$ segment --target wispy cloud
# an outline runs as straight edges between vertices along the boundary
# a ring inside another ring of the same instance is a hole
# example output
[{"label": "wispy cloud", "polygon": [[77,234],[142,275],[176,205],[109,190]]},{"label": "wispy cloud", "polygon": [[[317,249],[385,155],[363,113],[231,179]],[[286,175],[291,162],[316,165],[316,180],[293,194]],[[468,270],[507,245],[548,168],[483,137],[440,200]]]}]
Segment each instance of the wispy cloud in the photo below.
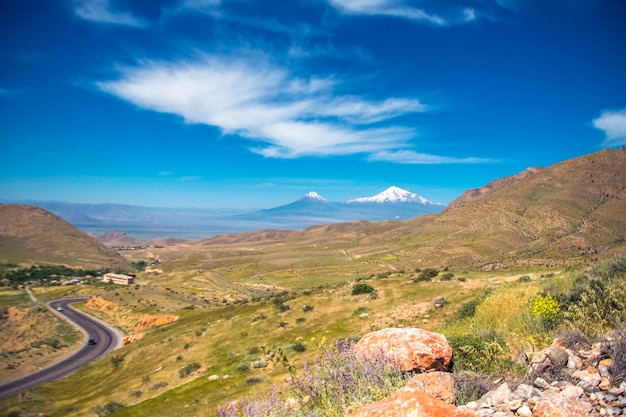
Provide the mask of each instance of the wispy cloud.
[{"label": "wispy cloud", "polygon": [[469,157],[467,158],[458,158],[420,153],[410,150],[400,150],[394,151],[384,150],[370,154],[368,159],[371,161],[382,161],[403,164],[423,165],[432,164],[466,164],[489,163],[494,163],[498,161],[490,159]]},{"label": "wispy cloud", "polygon": [[327,0],[330,4],[345,14],[360,15],[377,15],[401,18],[417,21],[423,21],[437,25],[446,25],[447,21],[443,18],[433,14],[428,13],[422,9],[405,5],[404,1],[400,0]]},{"label": "wispy cloud", "polygon": [[594,127],[605,132],[606,137],[603,146],[617,146],[626,145],[626,108],[614,111],[605,111],[597,118],[592,121]]},{"label": "wispy cloud", "polygon": [[463,19],[465,22],[469,22],[475,20],[476,18],[476,13],[474,9],[470,8],[465,8],[463,11]]},{"label": "wispy cloud", "polygon": [[116,10],[112,7],[110,0],[74,0],[74,13],[83,19],[104,24],[109,24],[140,28],[146,27],[148,23],[142,19],[138,18],[127,12]]},{"label": "wispy cloud", "polygon": [[220,127],[225,134],[236,134],[253,142],[251,150],[267,157],[292,158],[308,155],[322,156],[380,152],[385,150],[406,148],[408,141],[416,136],[415,130],[394,123],[394,119],[408,114],[426,111],[426,106],[417,99],[392,97],[379,100],[353,95],[334,95],[333,89],[341,84],[341,80],[331,76],[302,78],[261,58],[253,59],[236,59],[219,56],[207,56],[197,61],[172,63],[148,62],[120,70],[120,79],[96,83],[100,89],[145,109],[179,115],[188,123],[199,123]]},{"label": "wispy cloud", "polygon": [[11,97],[20,94],[20,92],[19,90],[9,89],[1,87],[0,88],[0,97]]}]

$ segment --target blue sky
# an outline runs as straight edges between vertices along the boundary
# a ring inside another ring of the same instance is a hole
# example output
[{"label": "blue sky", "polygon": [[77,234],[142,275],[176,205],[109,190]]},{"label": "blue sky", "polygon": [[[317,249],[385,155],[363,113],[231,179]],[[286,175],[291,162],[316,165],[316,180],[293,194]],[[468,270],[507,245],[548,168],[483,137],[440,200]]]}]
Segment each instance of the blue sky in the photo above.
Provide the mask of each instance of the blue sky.
[{"label": "blue sky", "polygon": [[437,202],[448,202],[466,190],[532,166],[545,166],[626,142],[626,3],[620,0],[273,0],[0,0],[0,200],[56,200],[93,203],[106,202],[152,206],[261,208],[283,205],[313,190],[332,201],[373,195],[394,184]]}]

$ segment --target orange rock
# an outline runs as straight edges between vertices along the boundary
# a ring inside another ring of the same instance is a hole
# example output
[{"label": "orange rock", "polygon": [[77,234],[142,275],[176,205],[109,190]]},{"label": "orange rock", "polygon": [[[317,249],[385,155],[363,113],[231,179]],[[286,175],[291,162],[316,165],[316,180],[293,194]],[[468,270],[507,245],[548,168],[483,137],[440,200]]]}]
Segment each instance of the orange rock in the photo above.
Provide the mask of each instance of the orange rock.
[{"label": "orange rock", "polygon": [[471,410],[462,410],[441,400],[434,396],[423,392],[417,388],[408,386],[399,390],[391,396],[377,402],[369,405],[355,412],[351,413],[348,417],[470,417],[475,415]]},{"label": "orange rock", "polygon": [[389,328],[370,333],[364,336],[354,347],[356,354],[374,358],[381,354],[393,361],[398,363],[404,372],[416,371],[445,370],[450,367],[452,355],[452,349],[443,335],[416,328]]},{"label": "orange rock", "polygon": [[143,315],[140,319],[135,328],[135,331],[144,330],[154,327],[170,323],[177,320],[178,316],[170,315],[160,315],[156,316],[150,315]]}]

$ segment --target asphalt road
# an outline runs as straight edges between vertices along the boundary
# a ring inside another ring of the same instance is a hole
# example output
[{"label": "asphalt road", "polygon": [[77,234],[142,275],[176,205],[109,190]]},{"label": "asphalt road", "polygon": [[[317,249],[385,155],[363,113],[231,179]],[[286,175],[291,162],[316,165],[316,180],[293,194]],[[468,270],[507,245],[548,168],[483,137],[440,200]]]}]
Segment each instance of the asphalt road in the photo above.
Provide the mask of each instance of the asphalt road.
[{"label": "asphalt road", "polygon": [[[83,365],[106,354],[120,346],[121,342],[120,336],[114,329],[86,314],[72,308],[69,304],[83,302],[87,298],[71,298],[48,302],[49,306],[56,311],[59,306],[64,310],[56,312],[82,329],[87,335],[82,348],[59,362],[21,378],[0,385],[0,399],[6,398],[35,387],[70,375]],[[88,338],[96,341],[95,345],[87,345]]]}]

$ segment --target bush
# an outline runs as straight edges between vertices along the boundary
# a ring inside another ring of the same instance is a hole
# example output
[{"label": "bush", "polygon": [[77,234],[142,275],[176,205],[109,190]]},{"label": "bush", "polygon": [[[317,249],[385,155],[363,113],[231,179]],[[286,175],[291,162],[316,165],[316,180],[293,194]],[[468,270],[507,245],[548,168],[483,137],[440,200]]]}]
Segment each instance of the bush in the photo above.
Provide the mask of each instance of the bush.
[{"label": "bush", "polygon": [[94,410],[99,417],[103,417],[114,413],[121,410],[125,407],[124,404],[119,403],[115,402],[110,402],[103,406],[97,406]]},{"label": "bush", "polygon": [[587,272],[577,276],[572,287],[569,292],[561,297],[561,301],[564,320],[573,328],[577,328],[590,337],[597,338],[613,329],[619,328],[621,323],[626,322],[626,256],[619,256],[612,259],[592,265]]},{"label": "bush", "polygon": [[508,354],[506,348],[506,343],[498,336],[493,332],[484,335],[470,334],[448,338],[449,343],[454,352],[454,371],[467,371],[477,373],[505,373],[514,369],[515,365]]},{"label": "bush", "polygon": [[308,312],[313,311],[314,307],[315,306],[310,305],[307,305],[303,306],[303,312]]},{"label": "bush", "polygon": [[356,309],[355,310],[353,313],[354,316],[358,316],[369,311],[369,310],[367,307],[361,306]]},{"label": "bush", "polygon": [[450,281],[454,278],[454,274],[449,272],[444,274],[440,277],[441,281]]},{"label": "bush", "polygon": [[179,377],[182,378],[188,376],[195,371],[199,369],[200,369],[201,365],[196,362],[194,362],[187,365],[179,370]]},{"label": "bush", "polygon": [[418,277],[413,280],[416,282],[421,282],[430,281],[434,278],[439,274],[438,270],[433,268],[427,268],[423,270],[422,269]]},{"label": "bush", "polygon": [[245,363],[242,362],[237,365],[236,370],[241,373],[248,372],[250,369],[249,365]]},{"label": "bush", "polygon": [[111,358],[111,363],[114,370],[117,369],[124,363],[125,357],[124,355],[116,355],[112,357]]},{"label": "bush", "polygon": [[262,378],[257,376],[249,376],[251,377],[247,377],[245,381],[246,384],[249,385],[261,382],[262,380]]},{"label": "bush", "polygon": [[306,346],[302,343],[300,342],[296,342],[292,347],[293,350],[297,352],[302,352],[306,351]]},{"label": "bush", "polygon": [[351,295],[369,294],[373,293],[375,290],[373,287],[367,284],[363,283],[358,283],[353,286]]},{"label": "bush", "polygon": [[168,386],[168,382],[162,381],[160,382],[158,382],[152,385],[151,390],[156,390]]}]

